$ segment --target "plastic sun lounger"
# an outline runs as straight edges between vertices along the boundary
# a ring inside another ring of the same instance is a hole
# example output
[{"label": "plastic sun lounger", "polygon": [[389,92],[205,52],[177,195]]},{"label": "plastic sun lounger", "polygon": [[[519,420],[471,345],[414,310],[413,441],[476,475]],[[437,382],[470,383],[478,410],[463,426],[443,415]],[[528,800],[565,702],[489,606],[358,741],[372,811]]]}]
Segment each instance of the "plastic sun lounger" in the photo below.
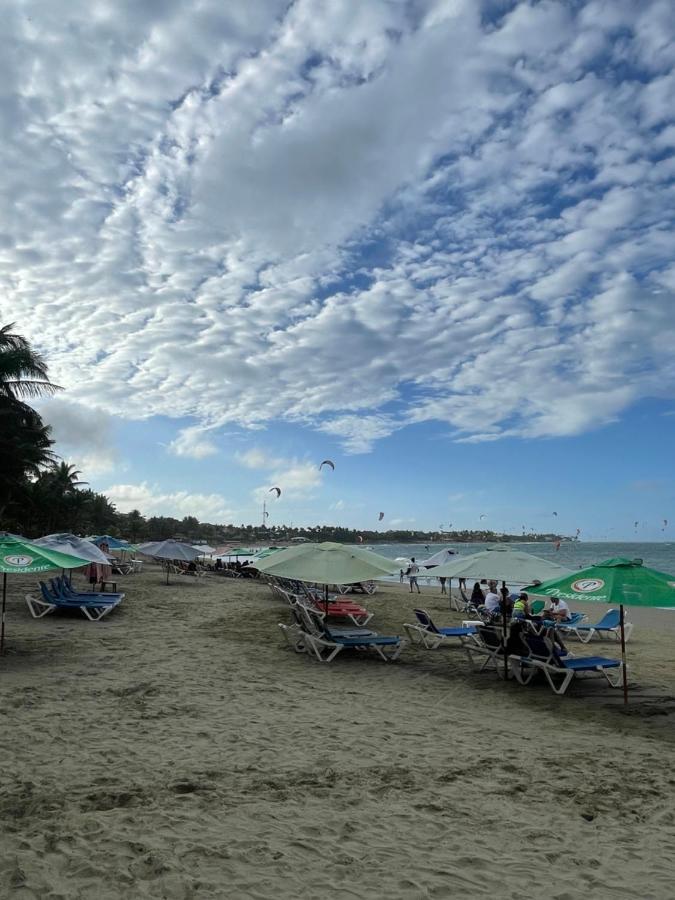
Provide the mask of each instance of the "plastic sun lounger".
[{"label": "plastic sun lounger", "polygon": [[[54,579],[50,579],[51,593],[58,599],[64,600],[93,599],[99,599],[102,592],[89,591],[81,592],[75,591],[67,580],[62,577]],[[108,599],[124,599],[125,594],[120,592],[115,593],[111,592],[107,594]],[[38,582],[42,589],[43,582]]]},{"label": "plastic sun lounger", "polygon": [[[600,621],[594,624],[590,623],[581,624],[576,622],[561,623],[559,627],[563,628],[566,632],[573,634],[583,643],[589,643],[594,635],[611,637],[620,641],[620,614],[618,609],[609,609]],[[630,637],[634,627],[632,623],[624,622],[624,632],[626,642]]]},{"label": "plastic sun lounger", "polygon": [[[286,641],[295,652],[312,652],[311,641],[313,635],[317,630],[311,619],[312,614],[316,611],[298,604],[291,607],[292,620],[291,624],[279,623],[279,627]],[[366,629],[340,627],[330,629],[333,635],[348,638],[369,638],[378,636],[377,632]],[[309,621],[304,617],[310,617]]]},{"label": "plastic sun lounger", "polygon": [[562,656],[555,644],[550,638],[530,633],[523,635],[523,639],[529,650],[529,656],[510,656],[511,672],[521,684],[527,684],[538,671],[542,672],[554,693],[564,695],[575,676],[585,674],[601,674],[610,686],[616,688],[620,686],[622,681],[622,661],[598,656],[584,657]]},{"label": "plastic sun lounger", "polygon": [[484,625],[476,626],[474,640],[471,642],[467,641],[463,643],[463,648],[466,652],[470,663],[476,671],[482,671],[492,664],[500,675],[502,674],[504,649],[501,627]]},{"label": "plastic sun lounger", "polygon": [[428,612],[422,609],[413,609],[417,619],[417,623],[405,623],[403,626],[411,642],[422,646],[426,649],[436,649],[452,639],[458,639],[462,643],[466,640],[475,640],[476,628],[472,626],[466,627],[437,627],[433,622]]},{"label": "plastic sun lounger", "polygon": [[38,582],[43,597],[49,600],[53,599],[68,602],[90,601],[94,602],[98,605],[102,605],[107,602],[114,602],[123,599],[125,595],[120,593],[82,592],[73,591],[66,581],[59,585],[57,578],[50,580],[51,589],[43,582]]},{"label": "plastic sun lounger", "polygon": [[[373,651],[384,661],[395,661],[408,642],[398,636],[383,636],[375,634],[364,629],[355,629],[351,636],[346,633],[338,634],[327,628],[314,616],[314,611],[307,608],[297,607],[302,618],[307,640],[308,652],[313,653],[320,662],[330,662],[344,649],[364,650]],[[393,652],[385,653],[383,648],[390,648]]]},{"label": "plastic sun lounger", "polygon": [[26,603],[33,618],[40,618],[58,609],[79,609],[91,621],[98,621],[113,610],[121,602],[121,598],[106,598],[106,602],[91,598],[83,598],[68,600],[55,597],[48,592],[45,585],[42,594],[42,599],[29,594],[25,595]]}]

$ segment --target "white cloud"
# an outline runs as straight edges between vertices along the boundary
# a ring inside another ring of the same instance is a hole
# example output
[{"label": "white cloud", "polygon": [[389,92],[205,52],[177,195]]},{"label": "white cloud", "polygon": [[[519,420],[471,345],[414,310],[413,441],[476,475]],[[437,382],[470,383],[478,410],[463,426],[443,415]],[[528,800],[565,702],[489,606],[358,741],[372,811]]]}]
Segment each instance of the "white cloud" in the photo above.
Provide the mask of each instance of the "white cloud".
[{"label": "white cloud", "polygon": [[[608,423],[644,396],[670,396],[675,389],[672,253],[674,39],[673,6],[665,1],[481,4],[471,0],[427,0],[423,4],[258,0],[236,5],[206,0],[194,8],[176,3],[99,6],[58,0],[15,7],[6,15],[0,40],[4,93],[0,105],[0,192],[0,311],[47,354],[53,378],[68,387],[67,402],[132,419],[156,414],[196,420],[170,444],[173,454],[200,459],[218,450],[210,434],[232,422],[251,430],[279,418],[338,436],[347,453],[361,453],[405,425],[430,420],[448,422],[459,440],[574,434]],[[105,439],[83,455],[90,470],[113,462]],[[297,461],[289,490],[312,491],[314,476]],[[271,477],[284,469],[281,461],[265,463]]]},{"label": "white cloud", "polygon": [[205,437],[206,430],[198,426],[191,426],[181,430],[176,438],[170,443],[169,448],[170,452],[177,456],[186,457],[194,459],[202,459],[215,454],[218,452],[218,448],[213,441]]},{"label": "white cloud", "polygon": [[38,402],[37,406],[44,421],[51,426],[55,452],[66,461],[81,470],[84,478],[107,473],[121,468],[120,454],[115,442],[110,413],[96,406],[85,407],[57,396]]},{"label": "white cloud", "polygon": [[140,510],[145,517],[158,516],[167,516],[181,519],[187,516],[196,516],[200,521],[221,524],[231,521],[235,516],[227,500],[220,494],[191,493],[186,491],[167,492],[156,486],[143,482],[139,484],[115,484],[101,490],[115,505],[120,512],[128,512],[134,509]]}]

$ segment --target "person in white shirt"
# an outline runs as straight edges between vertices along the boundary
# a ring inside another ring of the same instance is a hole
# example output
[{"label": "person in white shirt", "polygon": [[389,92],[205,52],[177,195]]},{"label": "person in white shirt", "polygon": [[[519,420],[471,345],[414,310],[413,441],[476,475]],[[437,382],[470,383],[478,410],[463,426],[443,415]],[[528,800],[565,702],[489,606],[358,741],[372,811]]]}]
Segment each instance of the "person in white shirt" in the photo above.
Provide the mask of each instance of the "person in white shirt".
[{"label": "person in white shirt", "polygon": [[491,580],[488,584],[488,591],[486,595],[484,604],[489,613],[492,614],[496,613],[500,611],[501,598],[497,591],[497,583]]},{"label": "person in white shirt", "polygon": [[413,586],[417,588],[418,595],[421,592],[417,580],[417,575],[419,572],[419,568],[415,562],[415,558],[411,558],[411,561],[406,574],[408,575],[410,587],[410,592],[413,593]]},{"label": "person in white shirt", "polygon": [[568,604],[562,599],[558,597],[551,597],[551,605],[552,603],[550,614],[555,621],[565,621],[570,618],[570,612]]}]

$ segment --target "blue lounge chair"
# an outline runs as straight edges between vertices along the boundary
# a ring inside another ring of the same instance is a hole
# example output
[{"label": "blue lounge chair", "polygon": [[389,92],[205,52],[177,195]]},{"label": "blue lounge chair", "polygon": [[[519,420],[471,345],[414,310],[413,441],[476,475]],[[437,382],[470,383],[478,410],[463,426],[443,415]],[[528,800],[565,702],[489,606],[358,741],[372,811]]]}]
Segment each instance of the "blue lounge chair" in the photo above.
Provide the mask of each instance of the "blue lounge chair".
[{"label": "blue lounge chair", "polygon": [[509,662],[512,674],[522,684],[528,684],[537,672],[542,672],[552,690],[559,695],[563,695],[574,678],[583,674],[598,674],[604,677],[611,687],[619,687],[622,680],[622,661],[598,656],[582,657],[574,657],[570,655],[564,655],[554,641],[549,637],[531,633],[523,633],[522,639],[530,652],[524,656],[510,655]]},{"label": "blue lounge chair", "polygon": [[426,649],[435,649],[452,639],[457,639],[463,643],[466,639],[473,640],[476,634],[476,628],[472,626],[466,627],[437,627],[426,610],[416,608],[414,611],[417,621],[416,623],[405,623],[403,626],[411,642],[422,646]]},{"label": "blue lounge chair", "polygon": [[383,636],[363,628],[346,629],[338,634],[334,628],[330,627],[311,609],[298,603],[296,607],[301,618],[305,648],[309,654],[313,653],[320,662],[330,662],[344,649],[366,650],[373,651],[384,661],[394,661],[408,642],[398,636]]},{"label": "blue lounge chair", "polygon": [[[568,633],[574,634],[581,642],[586,643],[590,642],[594,635],[611,637],[620,641],[620,611],[613,608],[606,612],[599,622],[594,624],[588,623],[584,624],[578,623],[561,623],[560,627]],[[627,642],[634,628],[632,623],[624,622],[624,629],[625,639]]]},{"label": "blue lounge chair", "polygon": [[80,609],[85,616],[91,621],[98,621],[110,612],[121,602],[121,598],[113,595],[108,595],[103,597],[99,594],[89,597],[63,598],[54,594],[44,583],[40,581],[40,587],[42,599],[29,594],[24,596],[31,615],[35,618],[40,618],[57,609]]},{"label": "blue lounge chair", "polygon": [[[320,619],[316,614],[316,608],[306,606],[301,603],[297,602],[291,605],[291,612],[292,620],[290,624],[284,623],[279,623],[279,627],[287,643],[297,652],[311,652],[310,640],[308,638],[316,629],[312,617]],[[379,636],[377,632],[364,628],[344,626],[337,626],[330,629],[332,635],[348,638],[371,638]]]},{"label": "blue lounge chair", "polygon": [[[53,594],[63,599],[76,598],[99,598],[102,592],[88,591],[76,591],[65,577],[60,576],[54,579],[49,579]],[[119,592],[110,592],[107,597],[123,599],[126,594]]]}]

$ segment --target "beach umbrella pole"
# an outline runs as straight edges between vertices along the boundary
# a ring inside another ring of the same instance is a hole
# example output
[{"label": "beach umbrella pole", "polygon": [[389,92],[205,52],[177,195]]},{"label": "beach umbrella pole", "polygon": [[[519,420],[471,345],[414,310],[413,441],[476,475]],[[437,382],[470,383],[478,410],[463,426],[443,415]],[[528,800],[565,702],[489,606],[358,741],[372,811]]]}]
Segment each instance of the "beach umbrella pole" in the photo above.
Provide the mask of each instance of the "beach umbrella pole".
[{"label": "beach umbrella pole", "polygon": [[628,705],[628,690],[627,679],[626,658],[624,616],[624,608],[623,604],[620,604],[620,624],[621,644],[622,666],[623,693],[624,699],[624,705]]},{"label": "beach umbrella pole", "polygon": [[6,591],[7,577],[6,573],[3,573],[2,609],[1,613],[0,636],[0,654],[2,654],[4,645],[5,623],[6,599]]},{"label": "beach umbrella pole", "polygon": [[324,587],[325,595],[324,593],[325,607],[325,614],[326,622],[327,624],[328,614],[328,584],[325,584]]}]

